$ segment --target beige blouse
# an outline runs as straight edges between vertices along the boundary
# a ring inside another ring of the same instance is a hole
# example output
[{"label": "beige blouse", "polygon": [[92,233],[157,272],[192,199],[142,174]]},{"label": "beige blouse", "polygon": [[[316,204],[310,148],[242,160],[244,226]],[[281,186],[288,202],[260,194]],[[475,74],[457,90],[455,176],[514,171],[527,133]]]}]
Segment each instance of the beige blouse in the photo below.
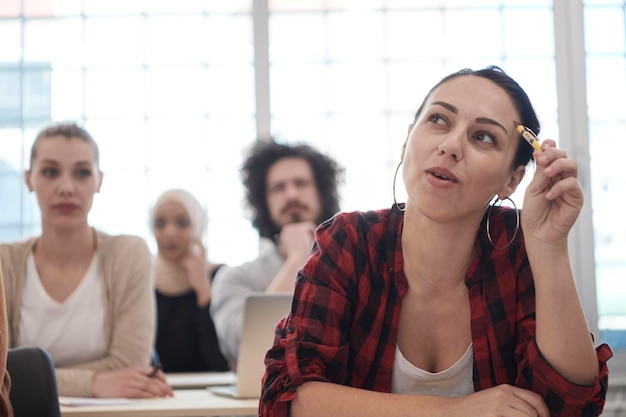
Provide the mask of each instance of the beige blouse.
[{"label": "beige blouse", "polygon": [[[99,359],[66,367],[57,367],[56,372],[59,395],[70,396],[92,396],[91,384],[95,371],[115,370],[131,366],[149,366],[155,334],[155,314],[154,289],[151,273],[151,254],[144,240],[139,237],[126,235],[113,236],[100,232],[96,232],[97,252],[100,258],[100,275],[103,277],[106,297],[105,338],[109,346],[106,355]],[[9,332],[9,347],[15,346],[19,336],[20,309],[25,278],[26,260],[32,249],[36,239],[32,238],[8,244],[0,244],[0,258],[5,279],[5,284]]]},{"label": "beige blouse", "polygon": [[0,385],[0,416],[13,417],[12,409],[9,398],[11,384],[9,375],[6,368],[8,344],[8,328],[7,323],[5,299],[2,270],[0,261]]}]

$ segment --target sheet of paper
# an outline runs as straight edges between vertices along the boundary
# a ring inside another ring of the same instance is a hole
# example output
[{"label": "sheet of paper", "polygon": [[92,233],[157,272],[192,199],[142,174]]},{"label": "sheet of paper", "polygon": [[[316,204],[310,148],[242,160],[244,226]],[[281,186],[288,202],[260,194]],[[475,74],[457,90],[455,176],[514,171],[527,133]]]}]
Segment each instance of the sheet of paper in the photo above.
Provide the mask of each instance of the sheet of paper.
[{"label": "sheet of paper", "polygon": [[116,405],[133,403],[135,401],[130,399],[124,398],[101,398],[81,397],[77,397],[59,396],[59,404],[69,406],[91,406],[112,405]]}]

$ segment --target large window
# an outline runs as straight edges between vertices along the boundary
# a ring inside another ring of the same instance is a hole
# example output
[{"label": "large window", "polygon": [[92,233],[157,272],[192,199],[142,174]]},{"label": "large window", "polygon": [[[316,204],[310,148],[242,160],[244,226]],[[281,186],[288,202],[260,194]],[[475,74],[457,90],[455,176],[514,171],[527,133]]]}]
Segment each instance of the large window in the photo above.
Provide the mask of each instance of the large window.
[{"label": "large window", "polygon": [[[626,224],[621,217],[621,196],[626,190],[626,174],[621,167],[621,157],[626,151],[626,63],[626,0],[585,0],[585,39],[589,132],[589,146],[592,187],[597,297],[599,325],[603,338],[613,346],[626,351]],[[617,366],[626,369],[626,363],[616,362]],[[619,358],[622,362],[626,355],[622,353]]]},{"label": "large window", "polygon": [[[209,215],[209,256],[216,261],[238,264],[256,251],[255,235],[243,215],[238,168],[243,149],[255,140],[254,70],[251,4],[247,1],[212,2],[211,7],[200,1],[107,1],[13,0],[3,2],[0,12],[0,160],[8,166],[0,172],[3,177],[0,196],[9,195],[12,209],[33,212],[33,202],[21,187],[23,170],[27,167],[30,146],[38,129],[51,121],[74,120],[84,124],[99,143],[104,182],[90,215],[92,224],[110,233],[131,233],[144,236],[151,246],[155,246],[149,232],[148,216],[150,207],[160,192],[170,187],[183,187],[194,193],[206,207]],[[12,214],[0,220],[4,238],[34,234],[38,229],[30,217]]]},{"label": "large window", "polygon": [[[301,137],[322,147],[335,155],[347,166],[347,185],[344,191],[344,209],[390,206],[392,174],[400,158],[401,147],[414,114],[429,88],[445,74],[466,67],[478,68],[491,64],[501,65],[524,86],[535,100],[538,113],[543,116],[544,136],[557,137],[555,66],[551,1],[510,2],[494,1],[467,2],[455,1],[387,1],[361,2],[349,1],[269,2],[269,44],[272,126],[274,133],[290,138]],[[526,30],[528,21],[533,21],[533,31]]]},{"label": "large window", "polygon": [[[4,239],[36,233],[38,226],[32,199],[19,185],[35,132],[51,120],[78,120],[92,132],[100,144],[105,183],[91,213],[91,223],[107,232],[140,234],[154,247],[147,222],[150,206],[159,193],[169,187],[184,187],[197,195],[209,211],[208,252],[213,261],[237,264],[255,256],[259,245],[243,209],[239,170],[243,152],[258,136],[269,133],[288,141],[308,141],[332,155],[346,167],[346,183],[342,190],[343,210],[389,207],[392,201],[392,177],[412,116],[430,86],[447,73],[465,67],[477,68],[496,63],[518,80],[533,100],[543,124],[541,138],[560,138],[563,121],[578,116],[563,105],[564,81],[569,90],[588,92],[572,99],[588,113],[588,131],[562,141],[572,155],[581,155],[582,178],[591,196],[586,200],[591,212],[578,220],[595,234],[579,237],[592,245],[572,245],[575,259],[591,247],[592,274],[576,272],[590,326],[617,349],[626,349],[626,283],[626,223],[618,219],[617,193],[626,179],[618,168],[626,134],[625,0],[584,1],[584,25],[566,15],[573,5],[583,6],[582,0],[297,0],[162,1],[36,0],[5,0],[0,11],[0,94],[0,128],[1,196],[8,195],[3,187],[10,187],[12,204],[19,205],[21,214],[0,222]],[[577,48],[585,52],[581,67],[587,67],[586,79],[579,81],[561,58]],[[561,26],[570,24],[572,33],[585,33],[584,43],[568,36],[556,43]],[[521,206],[522,190],[513,197]]]}]

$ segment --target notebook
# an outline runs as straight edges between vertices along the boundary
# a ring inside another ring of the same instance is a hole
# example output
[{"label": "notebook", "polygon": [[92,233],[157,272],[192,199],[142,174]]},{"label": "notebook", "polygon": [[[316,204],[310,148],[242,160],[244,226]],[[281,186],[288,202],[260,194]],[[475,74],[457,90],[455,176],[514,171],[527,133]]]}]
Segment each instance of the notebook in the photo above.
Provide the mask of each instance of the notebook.
[{"label": "notebook", "polygon": [[213,393],[234,398],[259,398],[261,391],[261,382],[265,369],[264,359],[267,352],[272,346],[274,339],[274,329],[279,320],[290,312],[292,299],[292,294],[278,294],[252,293],[246,297],[243,324],[239,345],[235,384],[223,386],[211,386],[206,388]]}]

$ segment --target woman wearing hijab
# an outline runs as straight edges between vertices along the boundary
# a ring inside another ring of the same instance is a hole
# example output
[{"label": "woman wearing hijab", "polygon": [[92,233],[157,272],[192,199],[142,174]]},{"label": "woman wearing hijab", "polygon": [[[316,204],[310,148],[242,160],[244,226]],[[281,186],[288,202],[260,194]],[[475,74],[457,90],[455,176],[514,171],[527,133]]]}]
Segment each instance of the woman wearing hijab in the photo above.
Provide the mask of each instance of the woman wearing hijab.
[{"label": "woman wearing hijab", "polygon": [[221,265],[208,262],[202,241],[206,224],[204,211],[197,199],[187,191],[179,189],[173,189],[165,192],[158,198],[152,212],[152,228],[158,248],[154,269],[158,318],[157,329],[156,350],[165,372],[191,372],[224,371],[229,370],[228,364],[220,351],[214,325],[209,312],[211,297],[211,281]]}]

